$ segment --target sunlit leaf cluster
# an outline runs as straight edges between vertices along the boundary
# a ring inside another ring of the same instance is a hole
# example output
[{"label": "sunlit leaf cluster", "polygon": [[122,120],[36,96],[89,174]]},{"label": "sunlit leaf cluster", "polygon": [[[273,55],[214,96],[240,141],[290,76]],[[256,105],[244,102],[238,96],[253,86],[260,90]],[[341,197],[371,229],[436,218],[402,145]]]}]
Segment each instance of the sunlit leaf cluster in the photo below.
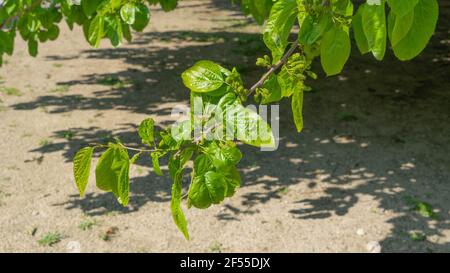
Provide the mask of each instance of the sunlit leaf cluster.
[{"label": "sunlit leaf cluster", "polygon": [[[341,73],[351,54],[353,43],[362,54],[371,53],[376,60],[382,61],[388,49],[401,61],[413,59],[424,50],[435,30],[439,12],[437,0],[370,0],[364,1],[338,0],[231,0],[239,5],[244,13],[252,16],[262,27],[262,38],[271,55],[260,56],[256,61],[256,65],[268,70],[253,86],[246,86],[236,68],[228,69],[208,60],[199,61],[182,73],[181,78],[190,95],[191,112],[187,118],[166,129],[157,130],[153,119],[145,119],[137,130],[141,140],[140,146],[127,147],[117,138],[115,142],[94,145],[80,149],[74,157],[74,176],[80,195],[84,195],[94,155],[99,155],[95,169],[96,186],[103,191],[112,192],[120,204],[126,206],[130,200],[130,166],[140,159],[152,161],[154,174],[161,175],[167,172],[172,180],[172,197],[170,206],[174,222],[188,240],[187,221],[181,205],[185,199],[188,208],[204,209],[221,202],[234,194],[241,184],[241,179],[237,165],[243,156],[238,147],[239,143],[260,147],[276,147],[276,140],[269,125],[263,117],[244,104],[251,98],[259,104],[275,104],[286,98],[290,100],[293,118],[297,132],[302,131],[304,124],[302,111],[305,93],[311,89],[306,82],[319,77],[311,69],[311,64],[317,59],[326,75],[331,76]],[[150,6],[158,4],[165,12],[176,8],[178,0],[0,0],[0,65],[3,54],[13,54],[15,36],[19,35],[27,42],[30,55],[37,56],[39,44],[58,37],[60,28],[59,24],[64,21],[71,29],[76,25],[82,27],[87,41],[96,48],[103,39],[108,39],[113,46],[119,46],[124,40],[131,41],[133,31],[142,31],[150,21]],[[164,158],[169,170],[163,172],[159,161]]]}]

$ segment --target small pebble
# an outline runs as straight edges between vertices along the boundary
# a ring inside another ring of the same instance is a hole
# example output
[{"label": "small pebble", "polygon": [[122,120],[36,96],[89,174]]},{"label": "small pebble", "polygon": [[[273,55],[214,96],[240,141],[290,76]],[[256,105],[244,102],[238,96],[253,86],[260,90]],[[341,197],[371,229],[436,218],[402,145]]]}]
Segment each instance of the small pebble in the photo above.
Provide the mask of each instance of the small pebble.
[{"label": "small pebble", "polygon": [[381,244],[380,246],[379,242],[376,241],[372,241],[367,244],[367,251],[370,253],[381,253]]},{"label": "small pebble", "polygon": [[356,233],[358,234],[356,235],[363,236],[365,234],[364,229],[360,228],[359,228]]}]

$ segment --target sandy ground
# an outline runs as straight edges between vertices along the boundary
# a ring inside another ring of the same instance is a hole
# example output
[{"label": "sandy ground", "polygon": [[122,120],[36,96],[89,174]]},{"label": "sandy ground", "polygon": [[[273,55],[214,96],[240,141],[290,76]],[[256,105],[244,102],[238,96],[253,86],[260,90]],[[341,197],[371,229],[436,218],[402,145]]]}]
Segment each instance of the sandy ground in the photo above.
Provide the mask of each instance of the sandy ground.
[{"label": "sandy ground", "polygon": [[[263,71],[254,66],[255,58],[265,53],[258,28],[223,1],[186,1],[176,11],[169,13],[153,10],[151,24],[144,33],[136,34],[133,42],[113,50],[106,41],[99,49],[90,49],[78,27],[72,32],[65,28],[57,41],[41,45],[38,58],[29,58],[24,42],[18,42],[15,53],[0,70],[2,92],[0,96],[0,252],[64,252],[76,245],[83,252],[311,252],[368,252],[367,246],[371,241],[379,242],[382,252],[450,252],[450,101],[449,6],[442,8],[438,31],[423,54],[412,62],[400,63],[389,53],[384,62],[379,63],[369,56],[360,56],[354,47],[351,61],[341,76],[310,82],[315,90],[305,96],[305,132],[296,135],[288,102],[281,104],[281,146],[276,152],[264,152],[243,146],[245,157],[239,166],[243,175],[243,185],[236,195],[221,205],[205,210],[186,210],[192,240],[187,243],[172,222],[169,207],[171,181],[166,177],[157,177],[150,170],[149,160],[143,158],[132,170],[131,198],[129,208],[120,208],[112,194],[98,191],[91,179],[86,198],[79,198],[73,181],[71,160],[76,150],[90,142],[103,142],[116,135],[128,143],[136,143],[136,125],[145,117],[154,117],[161,127],[171,122],[170,111],[174,105],[187,105],[188,93],[182,86],[179,74],[198,59],[210,59],[228,66],[236,63],[250,85]],[[52,246],[42,246],[37,242],[49,232],[59,232],[63,239]],[[429,203],[438,217],[429,217],[413,208],[421,202]]]}]

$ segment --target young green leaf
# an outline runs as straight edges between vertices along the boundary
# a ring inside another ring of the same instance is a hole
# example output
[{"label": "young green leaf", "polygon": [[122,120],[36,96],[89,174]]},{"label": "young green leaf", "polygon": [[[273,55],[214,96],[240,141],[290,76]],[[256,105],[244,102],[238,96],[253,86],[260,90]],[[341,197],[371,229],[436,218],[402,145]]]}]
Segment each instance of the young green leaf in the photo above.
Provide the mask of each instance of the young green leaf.
[{"label": "young green leaf", "polygon": [[298,132],[300,133],[303,129],[303,112],[302,114],[303,108],[303,96],[304,92],[298,88],[295,88],[294,91],[292,98],[292,104],[291,102],[293,116],[297,131]]},{"label": "young green leaf", "polygon": [[115,148],[110,147],[102,154],[97,163],[95,172],[96,178],[96,186],[100,189],[104,191],[112,191],[118,186],[114,184],[117,180],[117,176],[116,173],[112,171],[112,165],[114,161],[115,153]]},{"label": "young green leaf", "polygon": [[199,61],[193,66],[182,73],[183,84],[193,92],[205,93],[213,91],[219,89],[224,83],[224,78],[219,65],[213,62],[209,61]]},{"label": "young green leaf", "polygon": [[117,47],[121,45],[123,35],[122,30],[122,24],[120,19],[118,15],[113,15],[115,16],[109,16],[105,17],[105,24],[106,36],[110,39],[111,43],[114,47]]},{"label": "young green leaf", "polygon": [[135,11],[136,11],[135,7],[133,3],[127,3],[121,7],[120,11],[120,15],[122,19],[126,24],[130,25],[134,24],[135,20]]},{"label": "young green leaf", "polygon": [[396,46],[408,33],[411,28],[414,21],[414,10],[412,10],[412,11],[403,16],[398,16],[391,12],[388,17],[388,36],[390,40],[392,46]]},{"label": "young green leaf", "polygon": [[367,39],[364,33],[362,23],[362,14],[364,9],[366,5],[361,5],[358,10],[356,14],[353,16],[352,23],[353,30],[354,36],[357,46],[361,53],[361,54],[365,54],[369,52],[369,48],[368,44]]},{"label": "young green leaf", "polygon": [[418,4],[419,0],[387,0],[392,12],[394,12],[397,16],[402,17],[414,10],[415,6]]},{"label": "young green leaf", "polygon": [[245,143],[256,147],[271,148],[275,148],[275,138],[273,134],[272,130],[269,124],[256,112],[243,106],[237,99],[236,102],[228,107],[227,111],[229,111],[226,117],[232,117],[232,119],[227,119],[227,127],[234,128],[235,132],[235,138]]},{"label": "young green leaf", "polygon": [[109,144],[110,147],[104,152],[97,163],[95,174],[96,174],[96,184],[99,189],[106,191],[112,191],[121,204],[126,205],[127,201],[127,196],[128,170],[130,162],[129,156],[127,150],[117,144]]},{"label": "young green leaf", "polygon": [[38,43],[34,38],[30,38],[28,41],[28,51],[31,57],[36,57],[38,53]]},{"label": "young green leaf", "polygon": [[94,148],[90,147],[86,147],[79,150],[76,154],[73,161],[73,171],[76,184],[81,197],[83,196],[85,191],[86,185],[87,185],[89,176],[92,156]]},{"label": "young green leaf", "polygon": [[84,13],[88,18],[92,16],[96,11],[98,7],[103,0],[81,0],[81,3],[82,9]]},{"label": "young green leaf", "polygon": [[310,45],[317,41],[318,38],[324,33],[327,28],[332,22],[330,16],[325,14],[315,18],[310,15],[306,16],[301,26],[299,34],[299,42],[304,45]]},{"label": "young green leaf", "polygon": [[104,17],[100,15],[97,15],[91,22],[89,28],[88,36],[88,40],[91,45],[95,47],[99,47],[100,42],[104,35]]},{"label": "young green leaf", "polygon": [[273,58],[273,63],[278,62],[284,54],[288,41],[289,35],[292,28],[297,17],[298,12],[296,0],[278,0],[273,6],[271,10],[270,15],[266,23],[265,27],[263,31],[263,39],[267,47],[271,50]]},{"label": "young green leaf", "polygon": [[181,208],[182,190],[182,170],[180,170],[175,173],[174,177],[174,181],[172,187],[172,196],[170,206],[173,219],[176,225],[183,234],[187,241],[189,238],[189,234],[187,228],[187,223],[183,212]]},{"label": "young green leaf", "polygon": [[145,5],[141,3],[137,3],[135,6],[135,19],[133,24],[131,25],[133,29],[137,31],[141,31],[148,25],[150,18],[150,12],[146,5]]},{"label": "young green leaf", "polygon": [[159,159],[161,155],[161,154],[157,152],[152,152],[151,155],[152,160],[153,170],[157,175],[162,176],[163,174],[160,168]]},{"label": "young green leaf", "polygon": [[52,41],[56,40],[58,38],[60,31],[58,26],[56,25],[52,25],[48,30],[48,39]]},{"label": "young green leaf", "polygon": [[414,9],[414,17],[413,22],[408,32],[393,48],[395,56],[402,61],[409,60],[417,56],[426,46],[435,30],[437,22],[439,10],[438,4],[436,0],[420,0]]},{"label": "young green leaf", "polygon": [[[15,31],[3,32],[5,31],[0,30],[0,52],[4,51],[6,54],[11,55],[13,54],[14,49],[14,45]],[[1,52],[0,54],[1,56]]]},{"label": "young green leaf", "polygon": [[130,166],[129,162],[124,162],[122,165],[118,178],[118,202],[124,206],[128,206],[127,205],[129,201],[129,166]]},{"label": "young green leaf", "polygon": [[201,154],[197,156],[194,161],[194,172],[196,176],[200,176],[205,174],[207,171],[211,169],[211,162],[210,158],[207,155]]},{"label": "young green leaf", "polygon": [[159,0],[161,7],[164,11],[170,11],[176,8],[177,4],[178,4],[178,0]]},{"label": "young green leaf", "polygon": [[154,120],[150,118],[149,118],[142,121],[139,127],[138,132],[141,139],[142,143],[146,144],[150,146],[154,145],[155,142],[154,137]]},{"label": "young green leaf", "polygon": [[191,124],[191,120],[185,120],[175,123],[171,128],[171,134],[173,138],[177,141],[181,141],[191,139],[191,133],[192,129]]},{"label": "young green leaf", "polygon": [[212,202],[214,204],[218,204],[223,201],[226,196],[227,190],[227,184],[223,175],[223,174],[217,172],[211,171],[209,171],[204,175],[205,179],[205,184]]},{"label": "young green leaf", "polygon": [[280,83],[278,78],[277,75],[273,74],[263,83],[263,88],[269,92],[267,93],[263,93],[261,96],[261,104],[267,104],[280,101],[282,98],[282,91]]},{"label": "young green leaf", "polygon": [[321,63],[324,70],[328,76],[339,74],[342,70],[350,55],[351,47],[349,36],[348,32],[337,26],[334,26],[325,34],[322,40],[321,47]]},{"label": "young green leaf", "polygon": [[208,189],[205,183],[205,179],[204,175],[198,175],[194,174],[189,188],[188,197],[188,207],[193,206],[200,209],[205,209],[211,206],[212,203],[211,198]]},{"label": "young green leaf", "polygon": [[225,177],[225,180],[227,184],[227,190],[226,197],[230,197],[233,196],[237,188],[240,187],[241,182],[241,178],[239,173],[236,167],[230,167],[228,171],[224,173]]},{"label": "young green leaf", "polygon": [[384,57],[386,49],[387,32],[386,27],[385,0],[381,0],[382,5],[366,5],[363,10],[362,15],[362,24],[364,33],[367,40],[369,49],[377,60],[382,60]]}]

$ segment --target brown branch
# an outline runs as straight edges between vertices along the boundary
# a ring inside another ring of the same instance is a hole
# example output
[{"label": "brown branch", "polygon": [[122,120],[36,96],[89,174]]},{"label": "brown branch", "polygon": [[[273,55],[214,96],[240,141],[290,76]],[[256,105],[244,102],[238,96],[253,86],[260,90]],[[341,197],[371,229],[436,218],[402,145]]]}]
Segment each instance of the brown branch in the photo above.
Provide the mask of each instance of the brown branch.
[{"label": "brown branch", "polygon": [[261,87],[268,78],[288,61],[288,59],[295,51],[298,47],[299,46],[297,41],[296,41],[279,61],[268,70],[260,79],[260,80],[251,87],[247,95],[247,96],[256,91],[256,89]]},{"label": "brown branch", "polygon": [[34,2],[27,8],[22,11],[19,12],[15,15],[10,17],[3,21],[0,25],[0,29],[2,29],[5,25],[9,24],[12,20],[23,15],[28,12],[29,12],[34,9],[41,5],[41,3],[45,0],[37,0]]}]

